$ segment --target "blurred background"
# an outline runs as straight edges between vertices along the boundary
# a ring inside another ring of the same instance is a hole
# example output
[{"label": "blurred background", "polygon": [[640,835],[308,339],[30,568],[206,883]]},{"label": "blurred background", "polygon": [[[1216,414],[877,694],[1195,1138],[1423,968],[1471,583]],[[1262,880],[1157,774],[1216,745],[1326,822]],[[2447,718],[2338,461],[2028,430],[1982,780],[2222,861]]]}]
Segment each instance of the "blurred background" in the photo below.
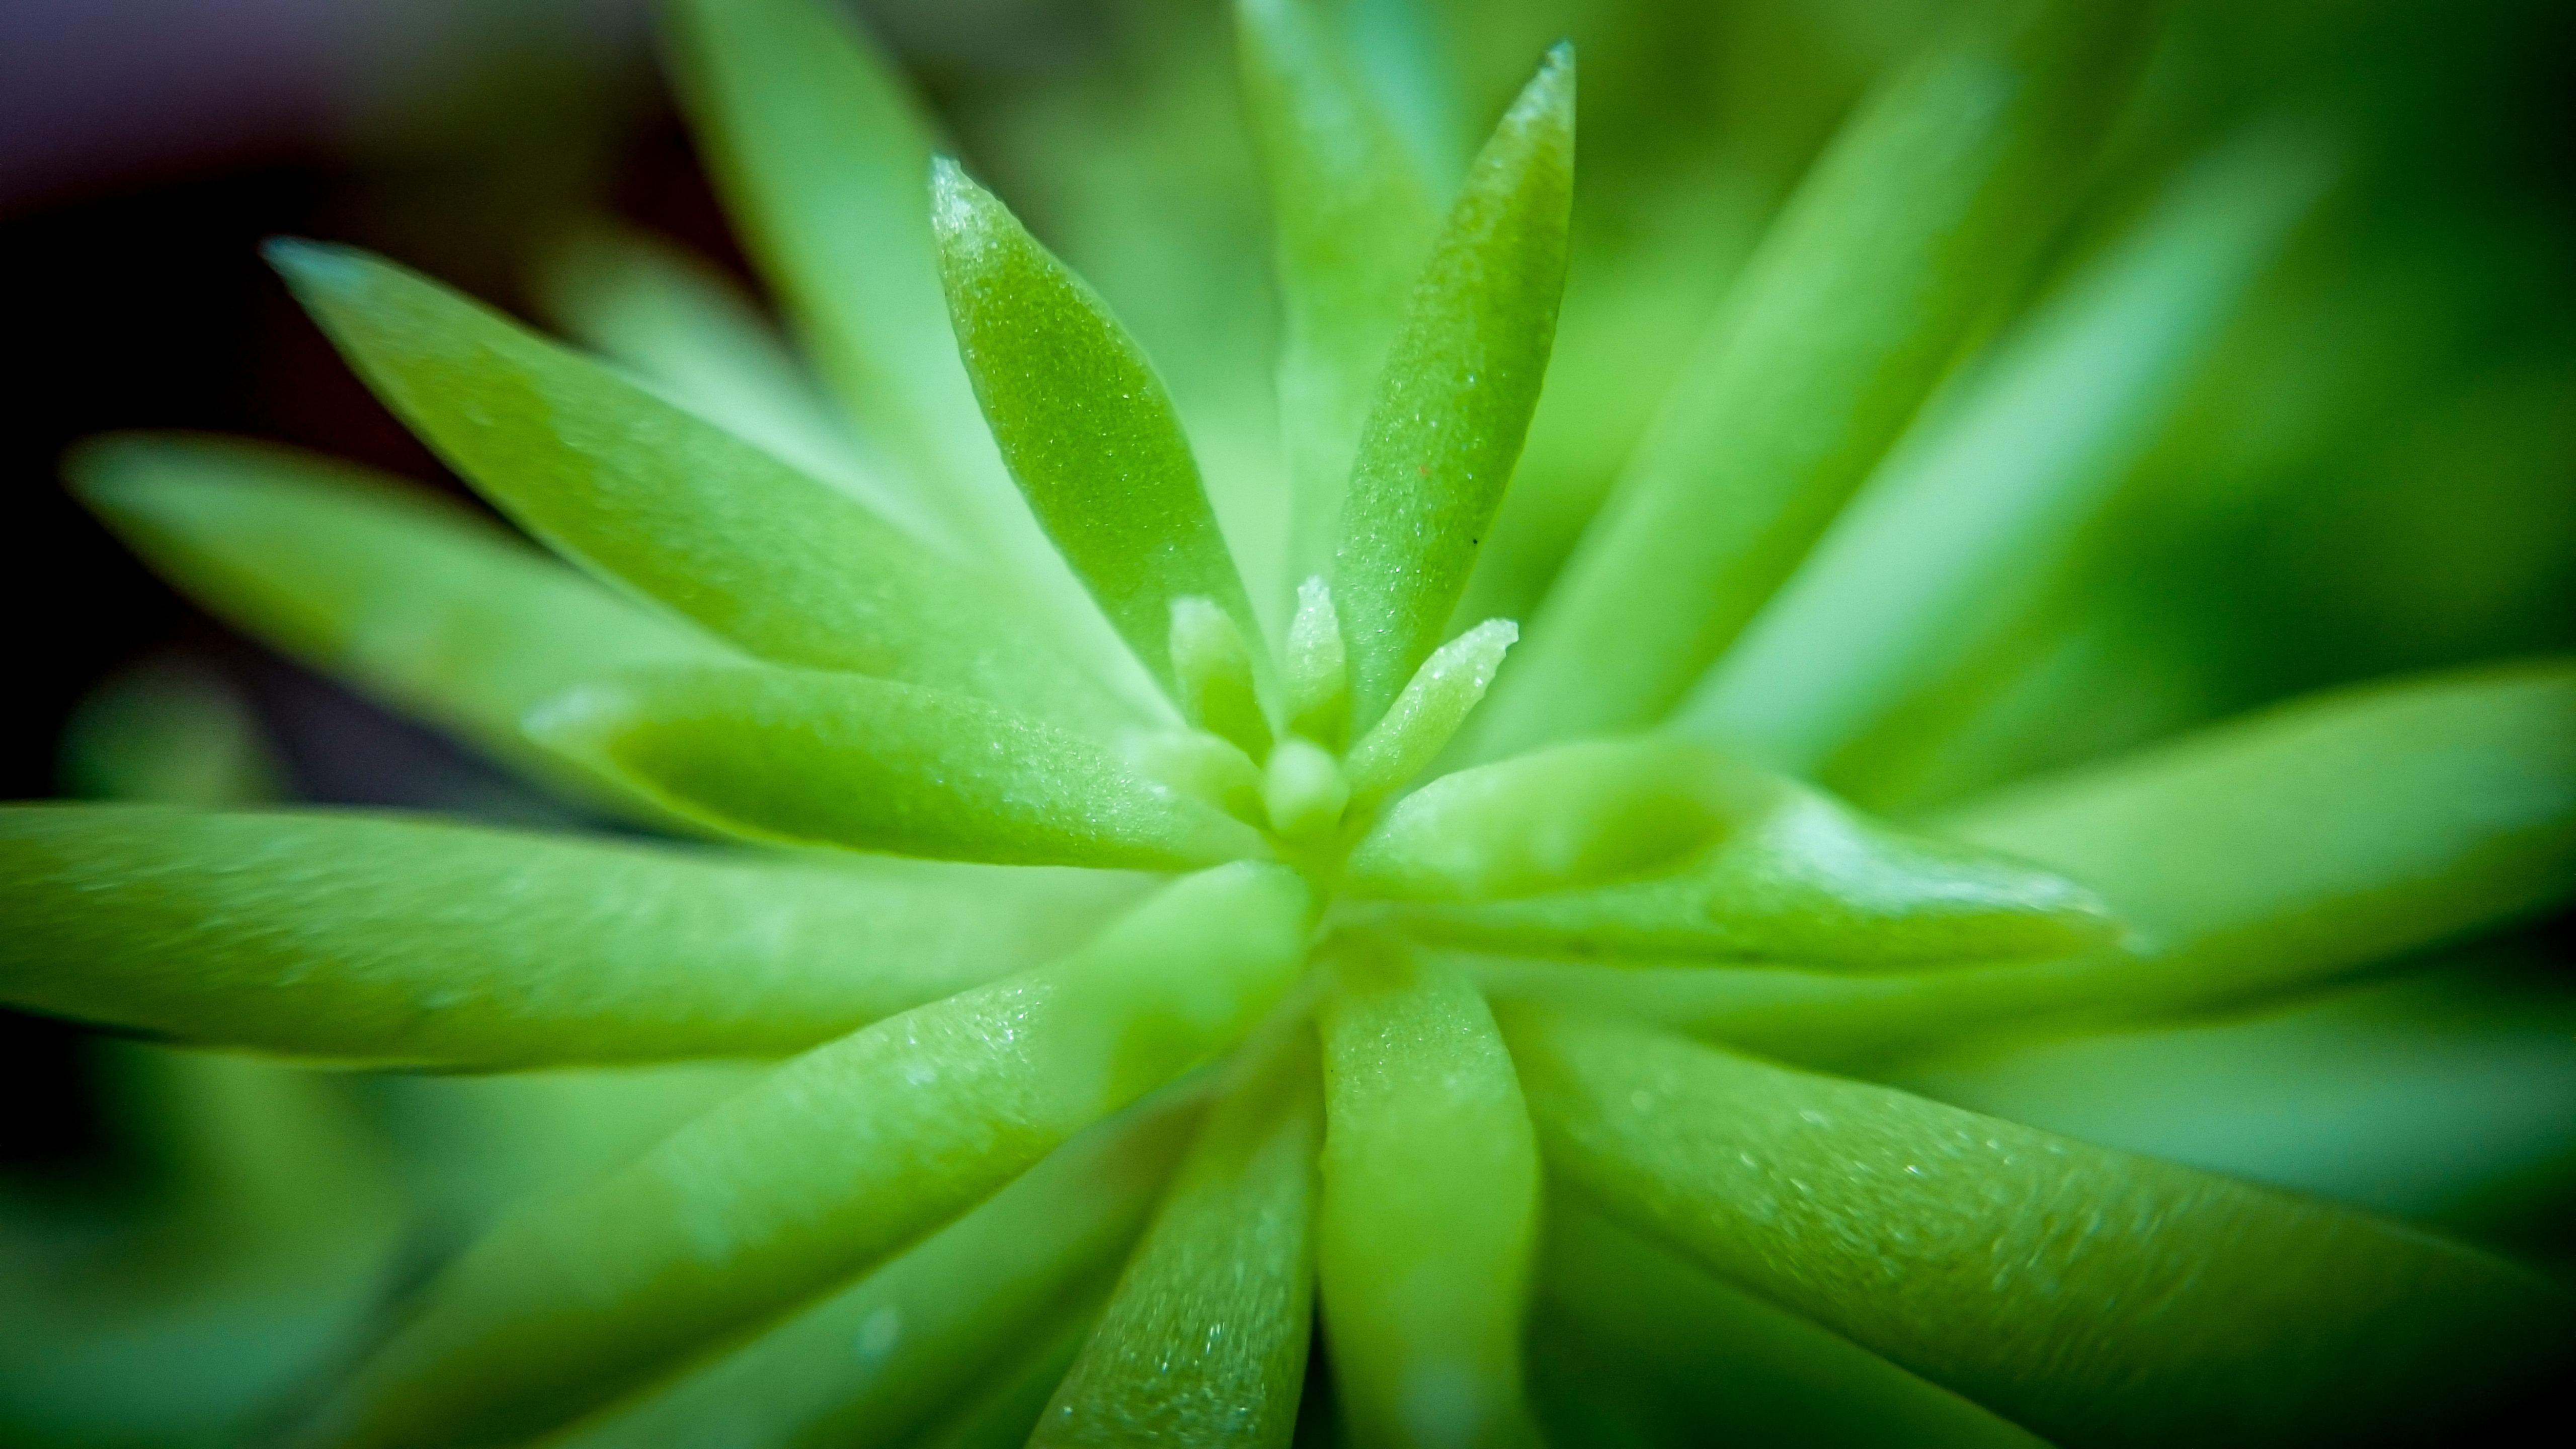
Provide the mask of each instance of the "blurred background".
[{"label": "blurred background", "polygon": [[[512,821],[566,820],[568,809],[221,628],[151,577],[64,495],[58,458],[78,438],[119,427],[198,428],[278,439],[438,483],[442,470],[356,383],[255,255],[262,238],[293,233],[365,244],[524,315],[545,319],[562,248],[609,218],[680,246],[754,288],[658,71],[647,0],[0,0],[0,283],[15,378],[0,395],[0,599],[11,622],[0,796],[307,800],[429,807]],[[2111,503],[1988,636],[1935,672],[1819,768],[1846,794],[1899,815],[2322,685],[2576,646],[2576,12],[2559,0],[2176,0],[2137,102],[2032,296],[2104,248],[2198,158],[2267,123],[2326,138],[2337,178],[2211,337],[2118,474]],[[1650,405],[1780,197],[1865,87],[1954,7],[1942,0],[1341,0],[1368,53],[1436,77],[1405,118],[1423,155],[1451,168],[1547,42],[1570,33],[1583,54],[1582,164],[1573,273],[1549,389],[1472,614],[1523,612],[1601,496]],[[0,1440],[92,1444],[197,1442],[304,1375],[396,1284],[419,1274],[508,1193],[612,1155],[721,1083],[722,1072],[546,1087],[393,1081],[333,1095],[0,1012],[0,1172],[15,1213],[64,1224],[260,1154],[264,1134],[346,1132],[369,1167],[341,1195],[400,1198],[348,1238],[360,1288],[229,1307],[251,1319],[156,1317],[74,1369],[115,1380],[155,1332],[267,1347],[192,1358],[208,1380],[122,1428],[0,1398]],[[1218,0],[872,0],[853,9],[904,66],[970,162],[1111,299],[1171,381],[1218,487],[1255,500],[1277,483],[1269,369],[1277,340],[1262,193],[1238,116],[1227,7]],[[2530,1130],[2576,1136],[2576,1083],[2550,1078]],[[182,1128],[133,1105],[177,1090],[200,1109]],[[2561,924],[2524,939],[2522,958],[2563,968]]]}]

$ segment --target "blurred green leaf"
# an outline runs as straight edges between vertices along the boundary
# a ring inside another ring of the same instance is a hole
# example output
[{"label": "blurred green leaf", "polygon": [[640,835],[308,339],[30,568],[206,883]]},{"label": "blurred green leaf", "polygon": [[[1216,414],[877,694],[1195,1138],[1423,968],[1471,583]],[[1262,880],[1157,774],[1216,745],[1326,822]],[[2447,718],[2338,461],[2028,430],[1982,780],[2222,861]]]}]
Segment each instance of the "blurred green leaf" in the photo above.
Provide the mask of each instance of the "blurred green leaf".
[{"label": "blurred green leaf", "polygon": [[894,1017],[801,1057],[689,1125],[607,1181],[524,1209],[447,1269],[410,1319],[329,1405],[302,1440],[318,1446],[424,1446],[520,1437],[556,1427],[634,1387],[706,1342],[754,1326],[833,1282],[882,1260],[979,1201],[1084,1127],[1232,1045],[1274,1004],[1293,978],[1308,927],[1308,894],[1290,872],[1239,864],[1183,880],[1065,959]]},{"label": "blurred green leaf", "polygon": [[563,333],[690,409],[817,478],[834,484],[914,534],[954,542],[958,526],[919,496],[919,489],[879,466],[754,302],[713,264],[655,237],[601,223],[571,234],[545,255],[532,284],[548,317]]},{"label": "blurred green leaf", "polygon": [[2024,1430],[1811,1322],[1710,1275],[1686,1259],[1614,1222],[1580,1194],[1551,1181],[1539,1278],[1541,1317],[1563,1317],[1598,1338],[1607,1354],[1643,1379],[1629,1393],[1689,1430],[1722,1423],[1733,1444],[1862,1449],[1897,1444],[1932,1449],[2041,1449],[2042,1441]]},{"label": "blurred green leaf", "polygon": [[1299,1025],[1288,1047],[1253,1065],[1214,1107],[1096,1327],[1028,1440],[1032,1446],[1174,1444],[1285,1448],[1296,1421],[1311,1331],[1313,1251],[1310,1231],[1320,1120],[1313,1041]]},{"label": "blurred green leaf", "polygon": [[851,670],[970,693],[1081,722],[1117,718],[1099,684],[1083,674],[1009,586],[949,561],[839,492],[683,409],[415,274],[350,249],[275,242],[270,254],[315,315],[386,402],[522,525],[569,557],[658,601],[757,655],[800,666]]},{"label": "blurred green leaf", "polygon": [[800,1311],[741,1346],[545,1442],[561,1449],[653,1449],[720,1442],[736,1449],[787,1449],[797,1445],[890,1446],[905,1444],[951,1400],[994,1371],[1010,1346],[1042,1331],[1072,1304],[1092,1302],[1146,1222],[1199,1117],[1197,1093],[1162,1093],[1086,1130],[978,1207],[875,1272]]},{"label": "blurred green leaf", "polygon": [[1053,1392],[1072,1367],[1097,1319],[1099,1306],[1097,1298],[1060,1315],[1051,1325],[1029,1336],[1016,1355],[1002,1363],[991,1378],[964,1397],[946,1418],[915,1441],[920,1449],[1024,1449]]},{"label": "blurred green leaf", "polygon": [[702,1056],[784,1054],[1031,964],[1099,924],[1135,893],[1121,877],[892,862],[808,864],[365,815],[213,813],[145,806],[19,806],[0,810],[0,911],[12,924],[0,952],[0,997],[13,1005],[183,1040],[333,1060],[485,1068]]},{"label": "blurred green leaf", "polygon": [[70,797],[215,808],[252,806],[274,800],[282,793],[283,771],[249,702],[223,673],[204,662],[174,655],[154,658],[115,673],[83,697],[64,726],[56,765],[63,793]]},{"label": "blurred green leaf", "polygon": [[1978,11],[1880,89],[1842,129],[1751,258],[1533,625],[1527,652],[1471,736],[1484,759],[1552,740],[1654,724],[1670,709],[1792,570],[1931,388],[1978,315],[2002,296],[2063,211],[2117,103],[2142,8],[2057,0]]},{"label": "blurred green leaf", "polygon": [[1562,45],[1550,53],[1481,150],[1416,282],[1362,432],[1339,520],[1332,569],[1332,600],[1347,641],[1354,729],[1373,725],[1439,641],[1513,470],[1544,375],[1563,286],[1573,178],[1575,78],[1573,52]]},{"label": "blurred green leaf", "polygon": [[1290,576],[1300,578],[1330,566],[1334,535],[1355,452],[1412,287],[1441,223],[1437,199],[1389,110],[1364,82],[1357,58],[1326,7],[1314,0],[1241,0],[1234,6],[1246,106],[1267,174],[1287,332],[1278,365],[1282,429],[1292,472]]},{"label": "blurred green leaf", "polygon": [[1777,1068],[1640,1027],[1514,1007],[1502,1014],[1550,1163],[1610,1208],[1717,1272],[2047,1436],[2104,1444],[2248,1443],[2439,1428],[2457,1413],[2534,1384],[2576,1340],[2563,1291],[2502,1261],[2382,1220],[2061,1138],[1878,1087]]},{"label": "blurred green leaf", "polygon": [[2066,954],[2106,946],[2119,927],[2097,897],[2069,880],[2006,856],[1886,829],[1819,793],[1683,741],[1655,738],[1565,746],[1446,776],[1405,799],[1352,855],[1351,889],[1424,902],[1400,918],[1416,937],[1526,954],[1771,962],[1874,968]]},{"label": "blurred green leaf", "polygon": [[1004,459],[1046,532],[1137,656],[1176,699],[1178,691],[1168,647],[1175,603],[1190,596],[1212,600],[1251,639],[1261,634],[1171,401],[1152,365],[1094,292],[1034,240],[1003,205],[944,158],[932,167],[932,211],[941,272],[961,356]]},{"label": "blurred green leaf", "polygon": [[2172,184],[2156,206],[1993,349],[1951,399],[1941,399],[1833,524],[1804,564],[1678,710],[1676,727],[1744,747],[1780,768],[1808,775],[1882,712],[2008,626],[2154,439],[2247,295],[2335,173],[2321,140],[2278,119],[2230,143]]},{"label": "blurred green leaf", "polygon": [[1259,834],[1210,803],[1139,776],[1109,748],[964,696],[858,676],[744,667],[641,670],[569,693],[531,718],[530,732],[553,747],[631,784],[676,813],[749,837],[931,857],[1027,865],[1188,868],[1264,853]]},{"label": "blurred green leaf", "polygon": [[[89,443],[69,466],[79,496],[161,573],[237,627],[325,672],[345,678],[392,706],[450,729],[502,760],[563,779],[561,765],[528,746],[519,721],[532,706],[601,671],[648,662],[732,657],[730,650],[685,625],[632,605],[425,489],[305,453],[214,438],[138,435]],[[608,787],[580,780],[575,787],[602,794]]]},{"label": "blurred green leaf", "polygon": [[1525,1445],[1535,1442],[1522,1399],[1520,1342],[1540,1192],[1536,1147],[1509,1059],[1485,1003],[1466,977],[1381,936],[1343,936],[1331,947],[1334,987],[1318,1008],[1327,1113],[1316,1234],[1324,1322],[1344,1411],[1361,1444]]}]

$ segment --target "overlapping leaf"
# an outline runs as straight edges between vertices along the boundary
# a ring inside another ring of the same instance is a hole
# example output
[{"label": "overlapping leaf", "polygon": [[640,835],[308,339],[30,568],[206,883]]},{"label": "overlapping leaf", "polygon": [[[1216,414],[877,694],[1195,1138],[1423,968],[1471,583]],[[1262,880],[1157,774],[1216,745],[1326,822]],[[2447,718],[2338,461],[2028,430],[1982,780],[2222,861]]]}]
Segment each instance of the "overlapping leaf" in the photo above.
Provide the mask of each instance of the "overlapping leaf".
[{"label": "overlapping leaf", "polygon": [[1206,801],[1140,777],[1105,746],[967,697],[854,675],[719,666],[638,671],[576,691],[538,712],[529,728],[553,747],[638,789],[680,815],[753,837],[947,859],[1016,864],[1182,869],[1265,853],[1258,833]]},{"label": "overlapping leaf", "polygon": [[88,1021],[193,1042],[347,1061],[490,1068],[698,1056],[782,1055],[1032,964],[1084,934],[1135,894],[1132,882],[1088,873],[976,869],[901,862],[822,866],[358,814],[232,814],[137,806],[31,806],[0,809],[0,909],[13,924],[0,948],[0,1000]]},{"label": "overlapping leaf", "polygon": [[560,552],[691,619],[752,653],[784,663],[873,674],[965,692],[1085,723],[1117,718],[1101,687],[1082,673],[1007,586],[948,561],[843,494],[700,418],[422,278],[357,251],[279,242],[270,253],[312,310],[384,399],[504,511]]},{"label": "overlapping leaf", "polygon": [[2051,227],[2122,92],[2122,57],[2144,17],[2138,8],[2058,0],[1977,13],[1868,101],[1815,166],[1731,289],[1705,338],[1534,622],[1527,653],[1473,736],[1486,759],[1565,737],[1650,726],[1665,714],[1789,573],[1935,382],[1962,336]]},{"label": "overlapping leaf", "polygon": [[2299,1436],[2432,1431],[2458,1411],[2535,1383],[2576,1340],[2576,1304],[2552,1284],[2502,1261],[2379,1219],[2041,1133],[1876,1086],[1794,1072],[1643,1028],[1514,1008],[1503,1017],[1550,1163],[1618,1213],[1716,1271],[2052,1438],[2095,1444],[2272,1443]]},{"label": "overlapping leaf", "polygon": [[1233,1044],[1286,990],[1302,952],[1310,903],[1297,878],[1275,867],[1239,865],[1185,879],[1067,958],[890,1019],[800,1057],[597,1185],[521,1211],[448,1269],[408,1321],[314,1422],[302,1442],[354,1449],[522,1437],[558,1426],[645,1380],[704,1342],[743,1329],[896,1252],[985,1196],[1086,1126]]}]

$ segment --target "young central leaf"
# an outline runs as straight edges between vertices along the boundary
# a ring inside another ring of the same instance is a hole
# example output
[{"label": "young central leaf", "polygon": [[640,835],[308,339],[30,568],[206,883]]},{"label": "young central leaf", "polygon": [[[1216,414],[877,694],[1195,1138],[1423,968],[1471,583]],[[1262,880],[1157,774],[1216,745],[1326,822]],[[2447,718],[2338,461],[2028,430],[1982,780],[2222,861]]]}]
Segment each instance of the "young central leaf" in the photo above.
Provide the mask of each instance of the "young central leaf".
[{"label": "young central leaf", "polygon": [[1167,645],[1175,601],[1203,595],[1229,615],[1248,639],[1260,635],[1169,395],[1142,351],[1093,292],[1026,232],[1002,204],[944,158],[932,167],[933,213],[941,266],[960,352],[1004,458],[1044,528],[1137,656],[1178,697]]},{"label": "young central leaf", "polygon": [[1559,46],[1523,90],[1480,153],[1415,290],[1362,438],[1342,514],[1330,590],[1349,648],[1353,729],[1374,724],[1440,639],[1517,460],[1552,347],[1564,276],[1574,154],[1574,61],[1570,47]]}]

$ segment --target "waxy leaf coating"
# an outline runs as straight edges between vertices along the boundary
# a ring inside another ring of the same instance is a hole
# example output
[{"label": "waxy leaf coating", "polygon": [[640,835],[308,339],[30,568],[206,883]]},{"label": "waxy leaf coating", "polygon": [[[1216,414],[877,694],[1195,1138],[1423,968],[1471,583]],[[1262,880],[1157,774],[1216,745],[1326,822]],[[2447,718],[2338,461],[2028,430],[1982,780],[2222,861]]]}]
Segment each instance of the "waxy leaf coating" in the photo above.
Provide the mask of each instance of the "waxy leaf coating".
[{"label": "waxy leaf coating", "polygon": [[630,784],[677,814],[752,837],[948,859],[1014,864],[1180,869],[1261,854],[1260,836],[1208,802],[1137,775],[1107,747],[970,698],[852,675],[722,667],[641,671],[576,691],[536,713],[529,726],[542,741]]},{"label": "waxy leaf coating", "polygon": [[502,509],[550,546],[757,655],[783,663],[880,675],[1061,714],[1079,723],[1117,718],[1101,687],[1080,672],[1008,587],[946,560],[842,493],[691,413],[429,281],[360,251],[302,243],[273,243],[270,255],[354,365],[387,402]]},{"label": "waxy leaf coating", "polygon": [[1331,578],[1332,599],[1348,648],[1353,728],[1372,726],[1440,640],[1517,459],[1543,379],[1563,286],[1574,155],[1574,57],[1560,45],[1527,84],[1480,153],[1416,283],[1359,445],[1341,512]]},{"label": "waxy leaf coating", "polygon": [[781,1056],[1039,961],[1114,912],[1138,887],[1122,877],[881,862],[819,863],[557,837],[358,813],[213,813],[145,806],[31,806],[0,808],[0,910],[13,925],[0,944],[0,1001],[184,1041],[346,1061],[485,1069],[698,1056]]},{"label": "waxy leaf coating", "polygon": [[1044,529],[1138,658],[1177,696],[1169,643],[1175,603],[1191,596],[1213,601],[1249,639],[1261,635],[1170,398],[1142,351],[1092,290],[1026,232],[1002,204],[944,158],[932,170],[931,191],[940,262],[959,350],[1003,457]]},{"label": "waxy leaf coating", "polygon": [[1308,929],[1309,899],[1300,881],[1279,867],[1242,864],[1184,879],[1069,957],[895,1017],[797,1058],[598,1184],[521,1211],[462,1257],[429,1289],[418,1310],[309,1428],[303,1443],[338,1446],[429,1446],[527,1435],[557,1426],[634,1386],[703,1343],[746,1328],[895,1253],[970,1207],[1084,1127],[1234,1044],[1271,1008],[1293,979]]},{"label": "waxy leaf coating", "polygon": [[1346,1417],[1359,1445],[1521,1446],[1535,1443],[1521,1398],[1520,1326],[1526,1304],[1539,1198],[1537,1152],[1512,1065],[1484,1001],[1464,975],[1381,937],[1346,936],[1328,948],[1335,984],[1318,1008],[1327,1116],[1316,1232],[1324,1322]]},{"label": "waxy leaf coating", "polygon": [[2311,1435],[2432,1429],[2457,1411],[2535,1382],[2576,1340],[2576,1301],[2546,1281],[2495,1258],[2394,1223],[1958,1110],[1889,1088],[1791,1071],[1637,1026],[1511,1007],[1502,1015],[1550,1164],[1625,1219],[1720,1273],[2050,1437],[2097,1444],[2276,1443]]}]

